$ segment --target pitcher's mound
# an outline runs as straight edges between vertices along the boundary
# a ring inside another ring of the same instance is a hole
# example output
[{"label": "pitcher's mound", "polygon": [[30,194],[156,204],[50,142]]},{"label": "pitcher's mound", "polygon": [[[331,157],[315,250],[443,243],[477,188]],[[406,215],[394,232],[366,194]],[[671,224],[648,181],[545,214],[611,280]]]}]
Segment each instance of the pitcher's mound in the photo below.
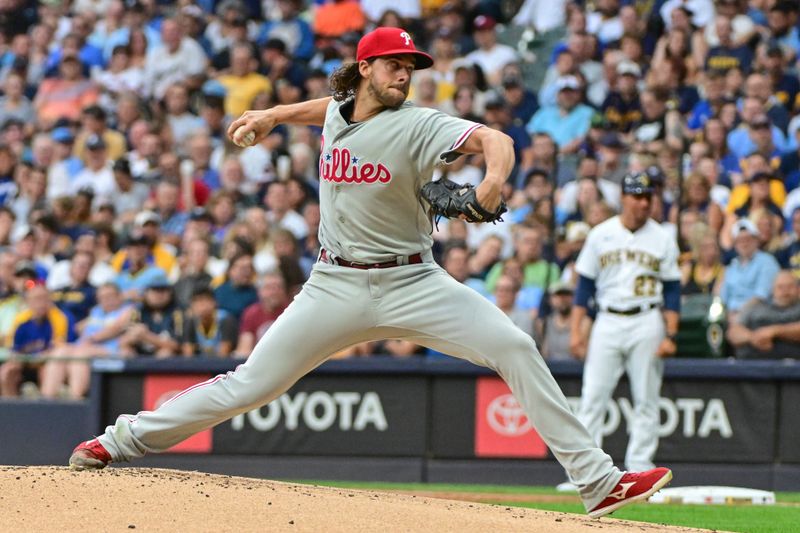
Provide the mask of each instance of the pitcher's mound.
[{"label": "pitcher's mound", "polygon": [[[378,492],[302,485],[246,478],[162,469],[112,468],[97,472],[74,472],[65,467],[0,467],[0,531],[29,532],[143,531],[242,532],[258,531],[303,532],[468,532],[493,533],[523,531],[559,532],[595,531],[601,526],[604,533],[620,531],[667,531],[665,526],[605,519],[599,521],[576,515]],[[673,531],[690,531],[685,528],[669,528]]]}]

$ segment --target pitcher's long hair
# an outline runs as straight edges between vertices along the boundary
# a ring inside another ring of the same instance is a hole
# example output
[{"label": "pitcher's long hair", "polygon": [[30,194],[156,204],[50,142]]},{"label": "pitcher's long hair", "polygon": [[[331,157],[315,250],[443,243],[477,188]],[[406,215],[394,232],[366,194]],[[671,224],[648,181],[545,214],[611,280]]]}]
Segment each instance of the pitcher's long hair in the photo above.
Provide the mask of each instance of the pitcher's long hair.
[{"label": "pitcher's long hair", "polygon": [[330,86],[332,91],[333,99],[338,102],[343,101],[349,97],[355,95],[357,87],[362,79],[359,70],[358,62],[351,62],[343,65],[334,71],[330,78]]}]

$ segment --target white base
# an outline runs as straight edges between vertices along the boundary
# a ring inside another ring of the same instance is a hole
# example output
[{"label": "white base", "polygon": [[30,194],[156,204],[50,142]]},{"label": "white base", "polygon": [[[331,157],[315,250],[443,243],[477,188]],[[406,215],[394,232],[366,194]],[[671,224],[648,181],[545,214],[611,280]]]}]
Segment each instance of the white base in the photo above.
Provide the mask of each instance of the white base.
[{"label": "white base", "polygon": [[774,492],[738,487],[712,486],[693,486],[689,487],[675,487],[662,490],[650,498],[650,503],[671,504],[718,505],[748,504],[759,505],[774,505],[776,500]]}]

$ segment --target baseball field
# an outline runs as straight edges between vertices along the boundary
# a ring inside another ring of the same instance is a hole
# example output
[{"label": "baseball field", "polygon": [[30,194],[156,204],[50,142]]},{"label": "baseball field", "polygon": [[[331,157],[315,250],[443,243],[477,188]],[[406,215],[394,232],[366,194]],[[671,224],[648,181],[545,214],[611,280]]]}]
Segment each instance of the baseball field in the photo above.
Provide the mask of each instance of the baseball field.
[{"label": "baseball field", "polygon": [[176,531],[211,532],[238,531],[345,532],[401,531],[408,532],[565,532],[602,530],[606,533],[637,531],[694,531],[698,528],[747,532],[796,531],[800,515],[800,494],[781,494],[778,505],[771,507],[739,506],[710,507],[640,504],[598,521],[584,516],[576,496],[560,494],[548,488],[475,485],[390,484],[282,482],[162,469],[112,467],[100,472],[75,472],[63,467],[0,467],[0,531],[29,532],[115,531]]},{"label": "baseball field", "polygon": [[[640,522],[724,531],[733,531],[753,533],[784,533],[800,531],[800,493],[794,492],[776,493],[777,505],[767,506],[739,504],[735,505],[677,505],[641,504],[630,506],[613,514],[614,518]],[[383,490],[397,493],[491,504],[506,507],[518,507],[584,515],[583,507],[577,496],[558,492],[553,487],[533,487],[486,485],[364,483],[336,482],[335,486],[365,490]],[[325,484],[329,482],[313,482]]]}]

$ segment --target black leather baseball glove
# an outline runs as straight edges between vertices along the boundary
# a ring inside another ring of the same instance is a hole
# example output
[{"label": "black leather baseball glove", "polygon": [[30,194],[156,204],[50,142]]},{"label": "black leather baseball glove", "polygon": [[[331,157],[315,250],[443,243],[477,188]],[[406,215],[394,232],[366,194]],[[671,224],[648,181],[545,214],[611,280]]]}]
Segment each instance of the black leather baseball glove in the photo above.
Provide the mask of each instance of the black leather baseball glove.
[{"label": "black leather baseball glove", "polygon": [[466,221],[473,223],[493,222],[502,221],[501,215],[508,210],[503,200],[495,211],[488,211],[477,201],[476,190],[471,184],[458,184],[444,177],[439,180],[430,182],[423,186],[420,192],[421,197],[428,202],[431,214],[435,216],[436,223],[441,217],[450,218],[457,218],[463,215]]}]

